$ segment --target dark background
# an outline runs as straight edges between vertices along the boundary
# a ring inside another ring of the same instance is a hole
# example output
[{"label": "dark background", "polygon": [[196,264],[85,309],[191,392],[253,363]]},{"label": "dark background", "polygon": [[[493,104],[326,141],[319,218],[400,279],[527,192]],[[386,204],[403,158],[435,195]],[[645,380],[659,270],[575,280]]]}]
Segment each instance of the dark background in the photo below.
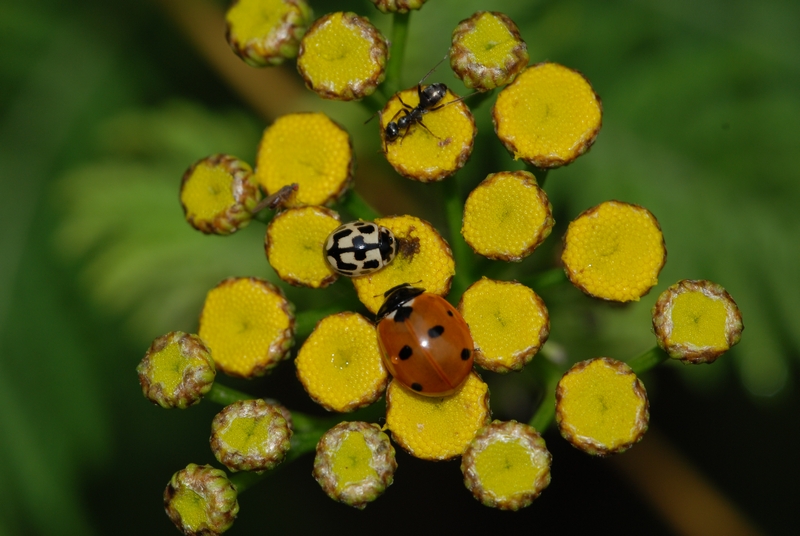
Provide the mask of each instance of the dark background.
[{"label": "dark background", "polygon": [[[394,534],[522,530],[534,533],[582,533],[607,528],[621,534],[796,534],[800,439],[797,362],[800,339],[798,128],[800,113],[800,3],[788,1],[488,1],[432,0],[413,17],[403,83],[411,87],[446,51],[453,26],[478,9],[505,11],[519,26],[533,61],[556,61],[583,72],[604,101],[604,126],[593,149],[569,167],[551,172],[545,185],[558,221],[551,238],[506,278],[552,265],[566,224],[583,210],[610,198],[642,204],[656,215],[663,229],[670,257],[653,292],[632,306],[614,307],[592,301],[570,287],[542,291],[553,321],[551,342],[561,345],[572,362],[600,355],[626,360],[654,345],[648,315],[659,292],[681,278],[710,279],[724,286],[740,305],[746,327],[741,344],[712,366],[686,367],[669,363],[643,376],[651,401],[651,431],[634,450],[611,459],[594,459],[571,448],[552,428],[544,436],[554,457],[551,485],[531,507],[513,514],[481,507],[462,486],[458,463],[426,463],[399,452],[395,485],[363,512],[329,501],[310,476],[312,457],[301,458],[240,496],[241,514],[229,534],[379,531]],[[184,223],[176,195],[181,174],[190,163],[213,152],[230,152],[252,162],[261,130],[280,113],[322,109],[351,131],[358,160],[357,190],[384,213],[414,213],[444,229],[438,186],[413,183],[395,175],[380,157],[376,123],[362,125],[370,111],[353,103],[325,103],[302,87],[292,64],[273,70],[248,69],[225,47],[220,15],[225,4],[208,0],[31,0],[24,2],[1,1],[0,13],[0,534],[177,534],[162,510],[161,493],[171,475],[189,463],[215,463],[207,442],[210,421],[219,408],[209,401],[186,411],[163,411],[142,399],[134,369],[152,339],[175,328],[193,332],[205,292],[225,276],[250,275],[274,278],[263,257],[261,223],[228,238],[204,237]],[[487,104],[476,111],[479,130],[475,154],[458,179],[473,186],[489,172],[522,167],[510,159],[493,134]],[[290,364],[267,378],[248,383],[219,379],[258,396],[276,397],[293,409],[320,413],[298,386]],[[528,420],[537,399],[516,378],[488,376],[496,418]],[[368,16],[387,36],[392,25],[368,1],[311,1],[317,15],[344,8]],[[323,295],[330,301],[351,290],[341,281],[327,291],[288,291],[300,311]],[[445,65],[431,77],[464,92]]]}]

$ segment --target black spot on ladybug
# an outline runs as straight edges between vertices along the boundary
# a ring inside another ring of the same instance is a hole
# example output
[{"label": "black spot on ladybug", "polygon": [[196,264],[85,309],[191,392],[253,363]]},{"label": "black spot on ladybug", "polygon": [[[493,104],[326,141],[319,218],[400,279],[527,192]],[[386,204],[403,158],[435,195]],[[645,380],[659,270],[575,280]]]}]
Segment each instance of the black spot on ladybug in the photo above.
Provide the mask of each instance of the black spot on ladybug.
[{"label": "black spot on ladybug", "polygon": [[471,354],[471,352],[469,349],[465,348],[461,351],[461,359],[465,361],[469,359]]},{"label": "black spot on ladybug", "polygon": [[334,242],[337,242],[342,239],[352,234],[353,230],[351,229],[344,229],[334,235]]},{"label": "black spot on ladybug", "polygon": [[380,264],[378,260],[371,260],[364,262],[362,266],[363,269],[376,269],[380,267]]},{"label": "black spot on ladybug", "polygon": [[421,392],[422,390],[423,389],[421,384],[415,382],[411,384],[411,387],[414,391]]},{"label": "black spot on ladybug", "polygon": [[432,338],[436,338],[440,336],[444,333],[445,329],[444,327],[440,325],[436,325],[428,330],[428,335]]},{"label": "black spot on ladybug", "polygon": [[413,307],[404,307],[400,306],[395,310],[394,319],[395,322],[403,322],[408,319],[411,315],[413,311]]},{"label": "black spot on ladybug", "polygon": [[413,352],[412,348],[407,345],[406,345],[399,351],[399,356],[401,360],[405,360],[411,357]]},{"label": "black spot on ladybug", "polygon": [[449,310],[447,312],[448,316],[453,317],[453,312]]}]

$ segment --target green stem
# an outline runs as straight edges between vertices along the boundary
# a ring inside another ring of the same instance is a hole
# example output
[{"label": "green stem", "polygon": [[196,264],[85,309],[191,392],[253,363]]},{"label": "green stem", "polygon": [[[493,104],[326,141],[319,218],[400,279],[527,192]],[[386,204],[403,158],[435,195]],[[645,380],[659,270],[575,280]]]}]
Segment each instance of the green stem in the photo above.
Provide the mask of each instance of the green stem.
[{"label": "green stem", "polygon": [[544,169],[528,163],[526,163],[526,169],[534,175],[540,188],[544,188],[544,185],[550,169]]},{"label": "green stem", "polygon": [[380,213],[372,207],[354,190],[350,190],[340,202],[340,206],[343,208],[355,217],[366,221],[370,221],[380,217]]},{"label": "green stem", "polygon": [[251,395],[223,385],[215,381],[211,389],[205,396],[205,398],[221,405],[226,406],[238,401],[245,400],[249,400],[253,398]]},{"label": "green stem", "polygon": [[404,60],[409,24],[410,12],[405,14],[393,13],[393,20],[391,42],[390,55],[386,71],[385,88],[385,94],[392,95],[400,89],[400,81]]},{"label": "green stem", "polygon": [[539,290],[557,285],[568,281],[568,279],[563,269],[564,268],[553,268],[546,271],[534,274],[526,277],[520,278],[520,282],[529,287]]},{"label": "green stem", "polygon": [[555,394],[558,382],[564,373],[553,363],[548,359],[543,356],[533,362],[537,364],[536,368],[537,376],[543,379],[544,383],[544,395],[540,404],[528,424],[542,434],[549,428],[553,421],[555,416]]},{"label": "green stem", "polygon": [[474,110],[479,108],[486,102],[492,98],[495,94],[495,90],[493,89],[488,91],[475,93],[464,96],[464,99],[469,101],[468,102],[470,109]]},{"label": "green stem", "polygon": [[670,356],[657,345],[641,354],[629,360],[627,363],[633,370],[635,374],[639,375],[668,360]]},{"label": "green stem", "polygon": [[456,177],[450,177],[444,181],[445,193],[445,207],[447,220],[450,233],[450,245],[453,252],[456,268],[452,289],[453,296],[460,297],[474,279],[472,275],[472,259],[471,250],[461,234],[463,215],[463,202],[461,198],[460,184]]},{"label": "green stem", "polygon": [[381,97],[383,96],[377,92],[366,96],[358,102],[368,111],[372,114],[367,121],[373,119],[379,111],[383,109],[386,99]]}]

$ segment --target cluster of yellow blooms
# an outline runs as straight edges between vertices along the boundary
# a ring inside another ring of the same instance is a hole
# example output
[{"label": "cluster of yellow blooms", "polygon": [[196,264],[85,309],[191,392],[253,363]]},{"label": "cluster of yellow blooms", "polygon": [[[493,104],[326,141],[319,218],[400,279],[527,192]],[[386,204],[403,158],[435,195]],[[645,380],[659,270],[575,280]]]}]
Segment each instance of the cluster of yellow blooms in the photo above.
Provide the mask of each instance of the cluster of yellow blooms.
[{"label": "cluster of yellow blooms", "polygon": [[[216,458],[231,471],[265,471],[298,454],[299,436],[315,438],[314,476],[329,497],[361,509],[390,486],[396,466],[393,443],[422,460],[460,459],[465,485],[482,504],[513,511],[529,505],[550,482],[551,456],[541,435],[554,417],[561,435],[577,448],[596,456],[623,452],[641,439],[648,428],[649,406],[645,388],[636,374],[662,359],[657,349],[628,364],[602,356],[575,364],[551,386],[555,406],[545,407],[527,423],[491,421],[488,384],[474,370],[447,396],[423,396],[389,376],[375,323],[358,312],[339,311],[320,318],[310,334],[299,333],[294,308],[277,285],[254,277],[226,279],[208,293],[195,335],[173,332],[156,340],[137,369],[145,396],[164,407],[189,407],[206,395],[227,405],[213,422],[211,445]],[[454,28],[449,58],[453,71],[467,86],[486,95],[500,87],[491,113],[496,134],[514,158],[524,161],[531,171],[499,171],[486,177],[459,206],[461,237],[478,254],[494,260],[519,261],[530,255],[550,234],[554,224],[551,204],[536,176],[571,162],[591,147],[601,129],[602,103],[583,74],[549,62],[530,65],[527,49],[515,24],[505,14],[480,11]],[[269,263],[283,283],[322,289],[340,277],[323,255],[330,234],[343,223],[336,209],[352,185],[354,159],[350,135],[323,113],[299,113],[279,117],[263,134],[254,168],[229,155],[213,155],[192,165],[182,179],[181,200],[188,223],[204,233],[229,234],[246,225],[266,206],[278,209],[267,225],[264,246]],[[237,0],[227,13],[228,41],[237,54],[251,65],[273,65],[294,57],[307,87],[325,99],[359,100],[375,92],[386,77],[390,43],[366,18],[352,13],[330,13],[315,20],[304,0]],[[570,283],[591,297],[617,302],[637,301],[655,286],[667,256],[658,220],[645,207],[610,200],[583,212],[571,222],[563,239],[562,267]],[[464,100],[440,84],[420,85],[392,95],[379,115],[384,156],[400,176],[421,182],[442,181],[463,167],[472,153],[477,126]],[[526,284],[482,278],[468,286],[457,306],[474,343],[474,364],[500,374],[523,369],[546,343],[551,329],[546,303]],[[653,310],[653,324],[662,354],[690,363],[710,362],[738,342],[743,327],[737,307],[725,290],[708,281],[682,281],[663,292]],[[434,296],[447,296],[458,267],[450,246],[432,225],[410,214],[378,218],[366,212],[364,218],[390,230],[398,244],[396,256],[382,270],[351,278],[357,297],[369,313],[379,313],[390,290],[408,283]],[[252,399],[214,383],[216,370],[245,379],[263,375],[289,356],[291,347],[305,336],[294,360],[298,379],[311,398],[330,412],[352,412],[386,397],[386,426],[363,422],[343,422],[326,431],[314,428],[314,420],[270,400]],[[173,477],[164,493],[168,514],[185,534],[216,534],[228,529],[238,511],[237,488],[221,470],[191,464]],[[425,1],[373,0],[379,10],[399,15],[422,7]]]}]

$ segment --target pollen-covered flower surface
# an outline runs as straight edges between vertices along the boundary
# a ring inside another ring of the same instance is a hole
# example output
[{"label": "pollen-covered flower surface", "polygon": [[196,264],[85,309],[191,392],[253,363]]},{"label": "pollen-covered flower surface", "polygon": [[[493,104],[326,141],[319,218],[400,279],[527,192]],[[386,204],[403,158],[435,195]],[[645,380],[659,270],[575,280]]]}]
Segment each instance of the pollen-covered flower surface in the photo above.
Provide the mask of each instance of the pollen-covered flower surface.
[{"label": "pollen-covered flower surface", "polygon": [[271,195],[287,185],[298,184],[297,193],[287,201],[287,206],[316,205],[326,205],[338,200],[345,192],[351,183],[354,161],[349,133],[323,113],[295,113],[282,116],[264,131],[258,150],[255,175],[261,186]]},{"label": "pollen-covered flower surface", "polygon": [[570,223],[565,237],[562,259],[566,273],[572,283],[589,295],[607,300],[623,302],[637,301],[658,283],[658,275],[666,260],[666,250],[660,226],[654,216],[646,209],[640,206],[616,201],[609,201],[585,211]]},{"label": "pollen-covered flower surface", "polygon": [[177,407],[183,409],[199,402],[203,396],[211,389],[215,376],[215,367],[209,348],[198,336],[179,332],[171,332],[154,340],[137,369],[140,383],[144,396],[153,402],[165,408]]},{"label": "pollen-covered flower surface", "polygon": [[225,36],[234,52],[250,65],[257,67],[280,64],[286,59],[296,57],[300,41],[312,17],[311,9],[304,0],[234,0],[226,14],[227,31]]},{"label": "pollen-covered flower surface", "polygon": [[493,119],[497,135],[515,159],[520,159],[539,168],[553,168],[568,164],[591,147],[600,129],[602,120],[602,108],[600,100],[589,83],[580,73],[555,63],[540,63],[527,68],[499,94],[493,109]]},{"label": "pollen-covered flower surface", "polygon": [[622,452],[641,440],[648,427],[649,417],[649,404],[643,384],[626,364],[609,358],[598,358],[577,363],[559,381],[556,393],[556,418],[561,435],[576,447],[590,454],[603,455]]},{"label": "pollen-covered flower surface", "polygon": [[529,255],[549,236],[554,224],[551,205],[545,192],[539,187],[533,174],[525,171],[492,173],[472,191],[466,201],[461,232],[465,240],[475,252],[492,259],[510,261],[518,261]]},{"label": "pollen-covered flower surface", "polygon": [[269,224],[265,239],[265,252],[270,264],[282,280],[292,285],[319,288],[326,287],[337,279],[337,275],[330,267],[321,253],[330,232],[340,225],[339,215],[325,207],[309,206],[286,210],[277,215]]},{"label": "pollen-covered flower surface", "polygon": [[314,91],[324,98],[339,100],[354,100],[372,94],[385,77],[385,67],[388,55],[388,47],[385,39],[377,29],[365,18],[352,13],[337,12],[323,16],[312,25],[301,42],[297,63],[297,67],[308,88]]},{"label": "pollen-covered flower surface", "polygon": [[295,362],[298,377],[311,398],[330,411],[347,412],[371,404],[381,397],[388,382],[388,375],[382,361],[374,325],[358,313],[341,313],[327,317],[320,321],[299,351]]},{"label": "pollen-covered flower surface", "polygon": [[550,483],[550,468],[552,457],[539,433],[531,426],[513,421],[505,422],[495,421],[478,432],[463,455],[461,463],[461,468],[466,486],[480,502],[487,506],[505,510],[516,510],[528,506]]},{"label": "pollen-covered flower surface", "polygon": [[200,318],[199,335],[212,350],[217,368],[232,376],[251,377],[262,375],[287,356],[289,348],[293,345],[294,319],[292,308],[279,289],[267,281],[255,278],[230,278],[223,281],[208,293]]},{"label": "pollen-covered flower surface", "polygon": [[191,166],[184,175],[181,185],[180,197],[186,219],[193,227],[207,234],[230,234],[248,225],[251,218],[251,213],[261,198],[261,194],[248,164],[232,156],[217,154],[200,160]]},{"label": "pollen-covered flower surface", "polygon": [[446,460],[460,456],[479,429],[489,422],[490,415],[488,386],[473,372],[454,394],[440,398],[433,398],[420,395],[394,381],[390,382],[387,395],[386,427],[391,430],[393,439],[406,451],[418,458],[432,460]]},{"label": "pollen-covered flower surface", "polygon": [[387,435],[381,431],[379,425],[362,422],[342,422],[325,433],[317,445],[313,475],[325,492],[333,499],[348,505],[361,509],[380,496],[393,481],[394,473],[397,467],[394,450]]},{"label": "pollen-covered flower surface", "polygon": [[736,304],[724,288],[709,281],[683,280],[671,286],[661,294],[653,308],[653,325],[659,345],[672,357],[691,364],[710,363],[739,342],[743,328],[742,317]]},{"label": "pollen-covered flower surface", "polygon": [[507,282],[491,280],[484,277],[466,290],[459,304],[459,310],[468,324],[475,344],[475,363],[492,372],[507,372],[520,369],[530,361],[549,336],[549,316],[544,302],[533,290],[517,282]]},{"label": "pollen-covered flower surface", "polygon": [[451,67],[455,75],[463,81],[466,87],[484,91],[508,84],[526,67],[529,57],[526,44],[521,38],[516,24],[505,14],[498,12],[479,11],[469,18],[459,23],[453,32],[452,43],[449,53]]}]

